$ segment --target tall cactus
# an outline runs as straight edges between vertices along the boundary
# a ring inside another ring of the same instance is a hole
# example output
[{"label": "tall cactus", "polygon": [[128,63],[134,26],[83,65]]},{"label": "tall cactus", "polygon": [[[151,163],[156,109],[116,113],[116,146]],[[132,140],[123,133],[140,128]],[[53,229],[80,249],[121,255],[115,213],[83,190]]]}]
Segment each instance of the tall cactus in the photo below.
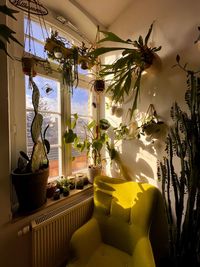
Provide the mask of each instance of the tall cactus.
[{"label": "tall cactus", "polygon": [[32,77],[29,77],[29,81],[30,85],[32,88],[32,102],[34,110],[34,117],[31,126],[31,135],[33,143],[33,148],[30,159],[25,153],[21,151],[20,155],[26,160],[27,164],[24,164],[24,160],[21,159],[23,158],[19,158],[18,165],[18,169],[22,172],[35,172],[43,168],[47,168],[49,164],[49,161],[47,155],[49,153],[50,149],[50,145],[48,141],[45,137],[46,132],[49,126],[48,124],[43,133],[42,135],[42,131],[43,117],[39,112],[38,110],[39,104],[40,94],[39,90],[37,86],[33,80]]},{"label": "tall cactus", "polygon": [[[169,133],[166,144],[167,157],[164,158],[163,162],[160,162],[159,171],[159,176],[162,182],[162,191],[165,202],[168,219],[170,242],[170,255],[175,267],[190,266],[195,267],[200,266],[200,79],[198,76],[199,72],[196,72],[186,69],[186,65],[182,66],[180,63],[180,57],[177,55],[177,65],[187,73],[187,90],[184,97],[188,107],[188,111],[187,113],[181,110],[176,102],[171,109],[171,116],[174,122],[174,124]],[[177,169],[177,164],[179,161],[179,166]],[[172,204],[174,200],[175,204],[173,206]]]}]

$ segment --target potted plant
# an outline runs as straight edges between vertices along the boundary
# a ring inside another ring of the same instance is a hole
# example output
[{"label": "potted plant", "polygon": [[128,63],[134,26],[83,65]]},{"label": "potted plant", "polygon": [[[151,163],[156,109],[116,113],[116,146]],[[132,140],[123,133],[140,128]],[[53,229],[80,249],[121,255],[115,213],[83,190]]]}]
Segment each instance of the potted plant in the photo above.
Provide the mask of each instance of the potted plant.
[{"label": "potted plant", "polygon": [[[22,46],[22,45],[14,36],[15,32],[12,30],[7,26],[3,24],[0,24],[0,50],[2,50],[10,57],[12,57],[8,54],[6,46],[6,42],[10,43],[10,39],[11,40],[18,44]],[[6,5],[0,5],[0,12],[6,15],[7,15],[13,19],[16,20],[15,16],[13,15],[16,13],[18,13],[18,11],[16,11],[7,7]]]},{"label": "potted plant", "polygon": [[32,102],[34,109],[34,115],[33,120],[31,126],[31,135],[33,143],[33,147],[30,157],[24,152],[20,150],[20,156],[18,160],[18,165],[16,169],[12,172],[12,181],[15,188],[19,203],[19,211],[24,212],[30,212],[41,207],[46,201],[47,180],[49,175],[49,161],[47,155],[50,150],[50,145],[48,141],[45,136],[47,130],[49,126],[46,127],[43,133],[42,132],[43,116],[38,112],[39,99],[40,95],[39,90],[32,77],[29,77],[29,81],[32,87]]},{"label": "potted plant", "polygon": [[101,119],[98,124],[95,120],[93,120],[87,124],[83,124],[82,126],[84,134],[84,137],[81,137],[76,134],[75,129],[77,122],[78,118],[78,114],[74,114],[73,117],[73,121],[67,125],[67,130],[66,130],[64,135],[64,139],[66,144],[72,143],[74,148],[78,150],[80,152],[84,152],[82,151],[87,150],[87,154],[91,159],[91,163],[88,167],[89,176],[88,178],[90,183],[92,183],[95,176],[101,173],[102,165],[101,166],[102,161],[101,152],[102,149],[104,144],[106,144],[108,137],[106,130],[110,127],[110,123],[105,119]]},{"label": "potted plant", "polygon": [[[200,82],[199,71],[194,71],[187,68],[187,64],[183,65],[179,62],[181,57],[177,56],[177,65],[187,73],[187,89],[185,95],[185,101],[188,107],[188,111],[183,111],[176,102],[171,109],[171,117],[174,123],[170,129],[166,143],[167,156],[159,163],[159,177],[162,183],[162,192],[165,204],[168,220],[170,248],[169,262],[167,262],[165,266],[171,266],[175,267],[190,266],[195,267],[200,266],[200,186],[200,129],[199,125],[200,119]],[[174,205],[172,205],[172,201],[174,201]]]},{"label": "potted plant", "polygon": [[166,137],[167,131],[167,125],[161,120],[159,118],[153,104],[150,104],[148,108],[144,118],[141,125],[137,129],[137,137],[140,138],[142,134],[144,137],[145,135],[146,140],[154,141],[155,139],[159,139],[163,137]]},{"label": "potted plant", "polygon": [[[157,60],[157,56],[156,52],[160,50],[162,46],[156,47],[152,47],[148,46],[148,42],[153,28],[153,24],[152,23],[147,34],[145,37],[139,36],[138,40],[133,41],[129,39],[128,40],[124,40],[119,37],[115,34],[111,32],[106,31],[102,31],[106,38],[101,39],[98,43],[103,43],[108,41],[122,44],[123,45],[129,45],[125,47],[98,47],[91,52],[94,57],[98,57],[106,53],[113,51],[122,50],[122,54],[120,58],[116,60],[111,64],[105,64],[101,71],[101,76],[105,77],[108,76],[107,83],[108,81],[108,86],[106,91],[111,94],[112,100],[117,103],[119,102],[122,103],[125,97],[134,92],[133,102],[130,111],[130,119],[132,118],[134,110],[136,109],[140,90],[140,85],[143,71],[147,69]],[[135,81],[134,85],[132,85],[133,78]]]}]

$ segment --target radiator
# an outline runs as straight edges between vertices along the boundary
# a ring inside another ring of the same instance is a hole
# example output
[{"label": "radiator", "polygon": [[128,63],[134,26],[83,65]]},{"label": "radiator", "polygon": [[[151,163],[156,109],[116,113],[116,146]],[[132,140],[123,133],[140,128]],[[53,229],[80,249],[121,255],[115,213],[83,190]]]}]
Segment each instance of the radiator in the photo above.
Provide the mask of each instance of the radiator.
[{"label": "radiator", "polygon": [[86,222],[90,218],[92,211],[93,204],[92,197],[90,198],[70,207],[67,205],[39,217],[31,222],[32,232],[32,267],[58,267],[62,265],[67,260],[69,251],[69,242],[73,232]]}]

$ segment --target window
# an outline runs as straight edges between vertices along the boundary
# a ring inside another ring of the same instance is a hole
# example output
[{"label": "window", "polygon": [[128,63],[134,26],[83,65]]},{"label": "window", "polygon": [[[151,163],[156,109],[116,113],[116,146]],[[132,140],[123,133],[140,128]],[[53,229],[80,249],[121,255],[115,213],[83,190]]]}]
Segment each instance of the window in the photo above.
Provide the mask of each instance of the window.
[{"label": "window", "polygon": [[[57,176],[70,174],[73,172],[81,171],[87,167],[87,154],[79,154],[75,151],[67,148],[66,145],[62,145],[62,136],[65,129],[65,122],[66,118],[70,118],[70,113],[78,113],[80,119],[77,127],[77,131],[80,135],[81,133],[80,123],[87,122],[91,119],[90,104],[90,92],[88,89],[88,82],[83,82],[88,80],[86,76],[87,72],[82,70],[79,68],[81,80],[80,87],[73,90],[73,97],[66,93],[66,89],[63,83],[61,74],[55,71],[52,73],[46,74],[44,68],[39,68],[37,71],[37,75],[34,80],[40,91],[40,99],[39,110],[43,117],[43,122],[44,128],[48,123],[50,127],[49,127],[46,138],[49,140],[51,147],[50,154],[48,155],[50,168],[50,177],[57,177]],[[44,44],[46,37],[39,24],[37,21],[33,21],[31,28],[31,40],[28,40],[27,32],[26,28],[27,20],[26,17],[24,21],[25,41],[25,48],[27,52],[33,53],[42,58],[48,57],[44,51]],[[32,92],[29,87],[28,78],[29,77],[25,76],[26,94],[26,114],[27,136],[27,153],[31,154],[32,148],[32,142],[30,134],[30,130],[33,114],[33,109],[31,100]],[[48,32],[50,32],[51,25],[46,24]],[[59,35],[66,37],[62,31],[61,34],[57,28]],[[75,161],[71,162],[71,158],[76,157]]]}]

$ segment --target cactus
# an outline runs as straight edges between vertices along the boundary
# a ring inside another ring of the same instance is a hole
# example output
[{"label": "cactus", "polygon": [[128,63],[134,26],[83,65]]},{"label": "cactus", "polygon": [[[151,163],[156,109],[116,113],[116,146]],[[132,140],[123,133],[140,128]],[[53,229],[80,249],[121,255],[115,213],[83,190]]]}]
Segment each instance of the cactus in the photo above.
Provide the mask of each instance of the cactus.
[{"label": "cactus", "polygon": [[49,125],[46,127],[43,134],[42,133],[43,116],[39,113],[38,109],[39,105],[40,94],[39,90],[37,86],[33,80],[32,77],[29,77],[29,81],[30,85],[31,86],[33,91],[32,96],[32,102],[34,110],[34,117],[31,126],[31,135],[33,143],[33,148],[30,158],[25,152],[21,151],[20,152],[20,156],[21,156],[18,160],[18,171],[22,173],[31,172],[36,172],[40,170],[40,169],[47,168],[49,164],[49,161],[47,155],[49,153],[50,149],[50,145],[48,141],[45,137],[47,129],[48,129]]}]

